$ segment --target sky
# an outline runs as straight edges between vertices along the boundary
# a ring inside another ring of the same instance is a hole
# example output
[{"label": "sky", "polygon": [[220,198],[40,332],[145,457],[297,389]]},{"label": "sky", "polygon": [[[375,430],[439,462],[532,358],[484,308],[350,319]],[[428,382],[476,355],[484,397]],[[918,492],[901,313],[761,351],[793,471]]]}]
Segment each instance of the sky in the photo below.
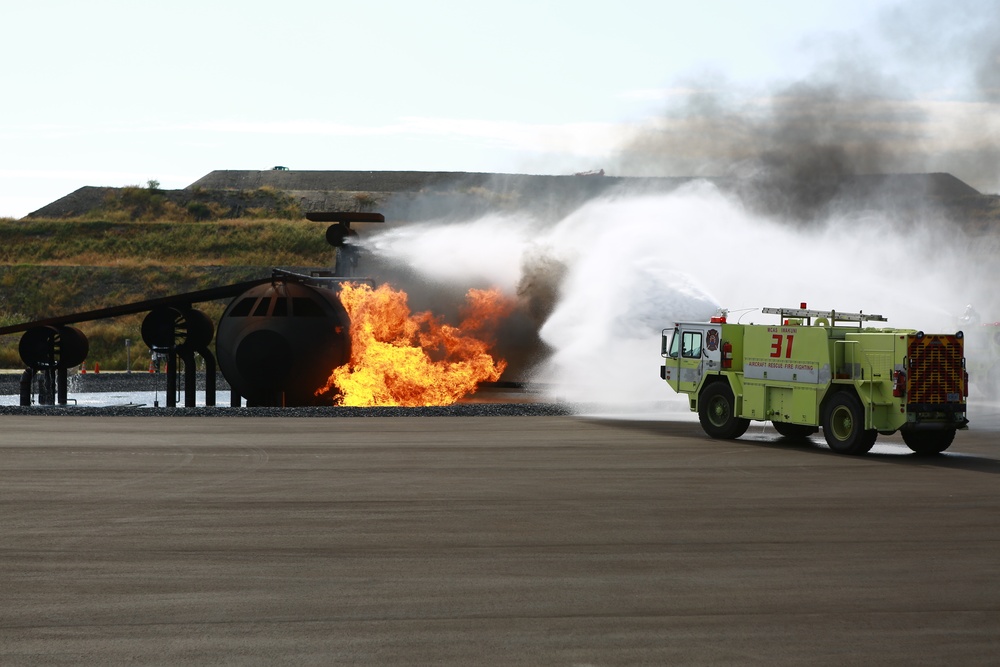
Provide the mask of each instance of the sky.
[{"label": "sky", "polygon": [[1000,192],[1000,4],[992,0],[767,0],[643,1],[513,0],[501,3],[375,0],[347,3],[324,0],[151,2],[38,0],[32,3],[3,1],[0,43],[0,218],[23,216],[83,186],[143,185],[154,179],[165,189],[183,188],[213,170],[250,169],[459,171],[556,174],[602,169],[613,175],[718,175],[785,140],[793,124],[823,142],[838,143],[865,157],[856,167],[873,171],[950,171],[986,193]]}]

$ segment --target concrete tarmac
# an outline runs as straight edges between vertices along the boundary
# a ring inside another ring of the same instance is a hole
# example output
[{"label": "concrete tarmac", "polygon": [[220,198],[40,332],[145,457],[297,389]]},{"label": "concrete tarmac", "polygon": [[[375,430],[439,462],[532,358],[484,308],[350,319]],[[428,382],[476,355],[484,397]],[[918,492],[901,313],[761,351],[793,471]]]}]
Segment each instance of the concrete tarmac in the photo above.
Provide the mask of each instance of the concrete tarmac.
[{"label": "concrete tarmac", "polygon": [[949,454],[932,458],[913,457],[897,437],[882,439],[870,456],[846,457],[829,453],[819,435],[806,445],[782,441],[770,427],[756,425],[738,442],[710,441],[693,422],[612,421],[567,417],[312,419],[7,417],[0,418],[0,664],[8,665],[350,665],[354,664],[515,665],[995,665],[1000,653],[1000,452],[994,432],[960,432]]}]

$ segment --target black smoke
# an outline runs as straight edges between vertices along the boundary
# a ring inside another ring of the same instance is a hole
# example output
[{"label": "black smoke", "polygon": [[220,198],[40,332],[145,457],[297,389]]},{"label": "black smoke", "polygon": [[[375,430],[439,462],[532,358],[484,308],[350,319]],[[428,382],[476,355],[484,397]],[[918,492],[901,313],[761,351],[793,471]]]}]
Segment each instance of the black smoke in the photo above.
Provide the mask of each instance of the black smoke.
[{"label": "black smoke", "polygon": [[815,219],[859,192],[859,177],[875,174],[948,172],[987,193],[1000,190],[1000,138],[997,134],[1000,88],[1000,4],[987,0],[903,2],[882,14],[877,44],[868,45],[857,36],[847,35],[821,41],[829,46],[808,78],[758,91],[738,90],[735,86],[712,78],[678,82],[677,86],[695,91],[681,103],[666,109],[658,119],[639,129],[635,140],[624,146],[615,160],[621,174],[652,176],[694,175],[711,177],[735,192],[756,212],[799,221]]}]

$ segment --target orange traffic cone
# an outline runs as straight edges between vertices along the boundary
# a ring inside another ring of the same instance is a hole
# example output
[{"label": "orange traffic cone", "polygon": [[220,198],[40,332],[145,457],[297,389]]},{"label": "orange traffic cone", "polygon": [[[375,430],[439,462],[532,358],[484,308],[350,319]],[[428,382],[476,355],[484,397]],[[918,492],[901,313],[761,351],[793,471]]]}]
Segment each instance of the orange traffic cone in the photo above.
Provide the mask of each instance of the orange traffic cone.
[{"label": "orange traffic cone", "polygon": [[80,369],[80,373],[82,374],[86,374],[87,371],[86,370],[85,362],[81,362]]},{"label": "orange traffic cone", "polygon": [[95,362],[94,367],[94,373],[97,374],[101,371],[100,370],[99,362]]},{"label": "orange traffic cone", "polygon": [[154,363],[152,359],[151,359],[149,364],[149,368],[148,372],[150,373],[154,373]]}]

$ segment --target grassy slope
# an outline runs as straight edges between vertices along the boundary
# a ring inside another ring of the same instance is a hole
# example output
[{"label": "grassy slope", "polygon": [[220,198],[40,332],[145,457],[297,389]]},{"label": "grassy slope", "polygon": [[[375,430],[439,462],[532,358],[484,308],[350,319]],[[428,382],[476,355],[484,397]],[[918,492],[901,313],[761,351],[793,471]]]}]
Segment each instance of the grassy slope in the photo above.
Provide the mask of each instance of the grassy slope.
[{"label": "grassy slope", "polygon": [[[0,324],[6,325],[227,284],[267,276],[273,266],[329,266],[333,251],[324,239],[325,226],[305,221],[269,220],[239,220],[201,223],[20,220],[0,222]],[[148,363],[148,351],[140,338],[141,314],[79,325],[90,341],[89,363],[99,362],[103,370],[125,369],[125,339],[131,339],[133,368],[143,371]],[[23,368],[17,350],[20,334],[0,337],[0,368]],[[203,308],[214,321],[221,314],[226,302],[204,304]]]},{"label": "grassy slope", "polygon": [[329,261],[331,249],[324,240],[325,225],[305,221],[245,220],[210,222],[82,222],[47,220],[20,220],[0,223],[0,264],[84,265],[107,266],[165,264],[174,266],[191,265],[250,265],[315,264]]},{"label": "grassy slope", "polygon": [[[171,202],[164,192],[131,186],[103,195],[104,206],[89,210],[85,220],[0,219],[0,326],[232,283],[268,275],[272,266],[297,267],[329,266],[333,252],[324,239],[325,225],[305,221],[297,207],[286,194],[265,187],[251,192],[225,193],[232,201],[210,198],[211,190],[190,195],[197,204],[204,194],[210,214],[219,217],[240,209],[253,218],[193,222],[195,211]],[[132,340],[133,367],[142,371],[149,360],[140,333],[142,315],[80,325],[91,341],[90,363],[97,361],[106,369],[125,368],[124,339]],[[980,249],[997,247],[1000,227],[1000,196],[941,196],[937,202],[965,235],[968,243]],[[17,349],[20,335],[0,336],[0,368],[22,368]],[[919,217],[923,200],[909,196],[893,199],[896,217]],[[447,206],[425,196],[425,205],[432,210],[449,210],[457,203],[449,199]],[[215,322],[226,303],[204,304],[203,308]],[[276,218],[261,219],[269,210]],[[168,216],[181,222],[160,221]]]}]

